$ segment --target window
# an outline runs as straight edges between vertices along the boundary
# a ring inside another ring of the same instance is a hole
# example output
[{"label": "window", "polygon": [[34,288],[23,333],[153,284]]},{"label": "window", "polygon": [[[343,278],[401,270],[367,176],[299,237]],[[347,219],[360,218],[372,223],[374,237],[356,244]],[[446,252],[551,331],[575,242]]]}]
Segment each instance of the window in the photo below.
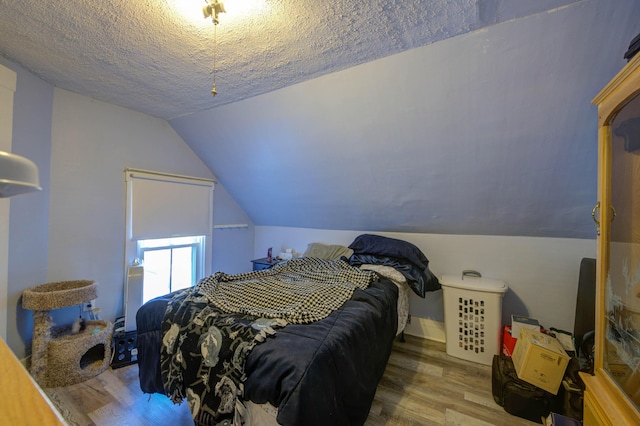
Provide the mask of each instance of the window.
[{"label": "window", "polygon": [[[125,169],[126,194],[125,289],[124,299],[125,331],[134,331],[136,326],[135,316],[139,307],[148,300],[195,284],[198,280],[210,273],[213,192],[215,180],[210,179],[132,169]],[[136,258],[143,260],[141,267],[135,262]]]},{"label": "window", "polygon": [[156,297],[195,285],[197,280],[203,276],[203,268],[204,236],[190,237],[143,240],[138,240],[138,257],[143,260],[144,274],[142,304]]}]

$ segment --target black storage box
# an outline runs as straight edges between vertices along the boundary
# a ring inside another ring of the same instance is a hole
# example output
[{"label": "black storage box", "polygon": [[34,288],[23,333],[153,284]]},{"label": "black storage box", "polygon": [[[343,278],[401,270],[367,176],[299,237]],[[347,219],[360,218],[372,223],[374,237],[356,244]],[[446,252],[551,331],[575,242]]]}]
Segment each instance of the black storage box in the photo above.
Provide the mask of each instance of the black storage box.
[{"label": "black storage box", "polygon": [[132,331],[124,333],[114,334],[112,348],[113,353],[111,367],[114,369],[137,363],[137,335],[136,331]]},{"label": "black storage box", "polygon": [[556,409],[560,402],[558,397],[518,378],[512,359],[506,355],[501,354],[494,355],[492,365],[492,392],[495,402],[504,408],[506,412],[516,416],[530,420],[538,423],[542,423],[542,418],[548,416],[551,411]]}]

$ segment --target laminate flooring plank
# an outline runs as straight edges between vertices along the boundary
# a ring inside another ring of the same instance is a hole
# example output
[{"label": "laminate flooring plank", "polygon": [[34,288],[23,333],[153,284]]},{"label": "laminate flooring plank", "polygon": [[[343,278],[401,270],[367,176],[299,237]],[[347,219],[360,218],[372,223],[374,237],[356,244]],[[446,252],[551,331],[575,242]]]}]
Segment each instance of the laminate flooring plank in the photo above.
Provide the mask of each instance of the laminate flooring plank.
[{"label": "laminate flooring plank", "polygon": [[[446,355],[445,344],[407,335],[405,342],[396,341],[389,361],[378,387],[365,426],[475,426],[530,426],[536,423],[510,415],[494,402],[491,391],[491,367]],[[193,424],[187,404],[175,405],[165,396],[157,394],[145,394],[140,390],[137,365],[133,364],[116,370],[108,369],[99,376],[73,386],[43,389],[71,426],[110,426],[114,425],[145,426],[189,426]]]}]

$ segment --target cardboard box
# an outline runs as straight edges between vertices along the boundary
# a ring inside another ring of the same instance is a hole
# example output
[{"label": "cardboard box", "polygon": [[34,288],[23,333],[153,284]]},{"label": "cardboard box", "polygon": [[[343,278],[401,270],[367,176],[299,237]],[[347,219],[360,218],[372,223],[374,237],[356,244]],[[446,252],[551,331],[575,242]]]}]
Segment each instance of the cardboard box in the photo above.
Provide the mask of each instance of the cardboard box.
[{"label": "cardboard box", "polygon": [[522,316],[515,315],[511,315],[512,322],[511,327],[512,331],[511,333],[513,338],[518,339],[520,333],[520,329],[524,328],[531,329],[538,331],[540,331],[540,326],[538,320]]},{"label": "cardboard box", "polygon": [[557,394],[563,378],[565,371],[570,359],[560,343],[554,338],[534,330],[524,328],[520,330],[520,335],[516,343],[512,358],[517,374],[520,379],[532,384],[553,394]]}]

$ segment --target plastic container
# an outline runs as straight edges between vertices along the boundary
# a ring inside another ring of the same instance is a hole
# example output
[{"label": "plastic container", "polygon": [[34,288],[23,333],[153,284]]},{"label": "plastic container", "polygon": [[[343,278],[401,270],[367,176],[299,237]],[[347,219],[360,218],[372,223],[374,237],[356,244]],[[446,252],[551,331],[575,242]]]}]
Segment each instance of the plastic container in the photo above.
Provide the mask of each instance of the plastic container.
[{"label": "plastic container", "polygon": [[502,313],[502,299],[508,288],[504,281],[488,279],[465,273],[461,275],[443,275],[440,281],[443,290],[446,338],[446,352],[451,356],[491,366],[493,355],[500,352],[500,340]]}]

